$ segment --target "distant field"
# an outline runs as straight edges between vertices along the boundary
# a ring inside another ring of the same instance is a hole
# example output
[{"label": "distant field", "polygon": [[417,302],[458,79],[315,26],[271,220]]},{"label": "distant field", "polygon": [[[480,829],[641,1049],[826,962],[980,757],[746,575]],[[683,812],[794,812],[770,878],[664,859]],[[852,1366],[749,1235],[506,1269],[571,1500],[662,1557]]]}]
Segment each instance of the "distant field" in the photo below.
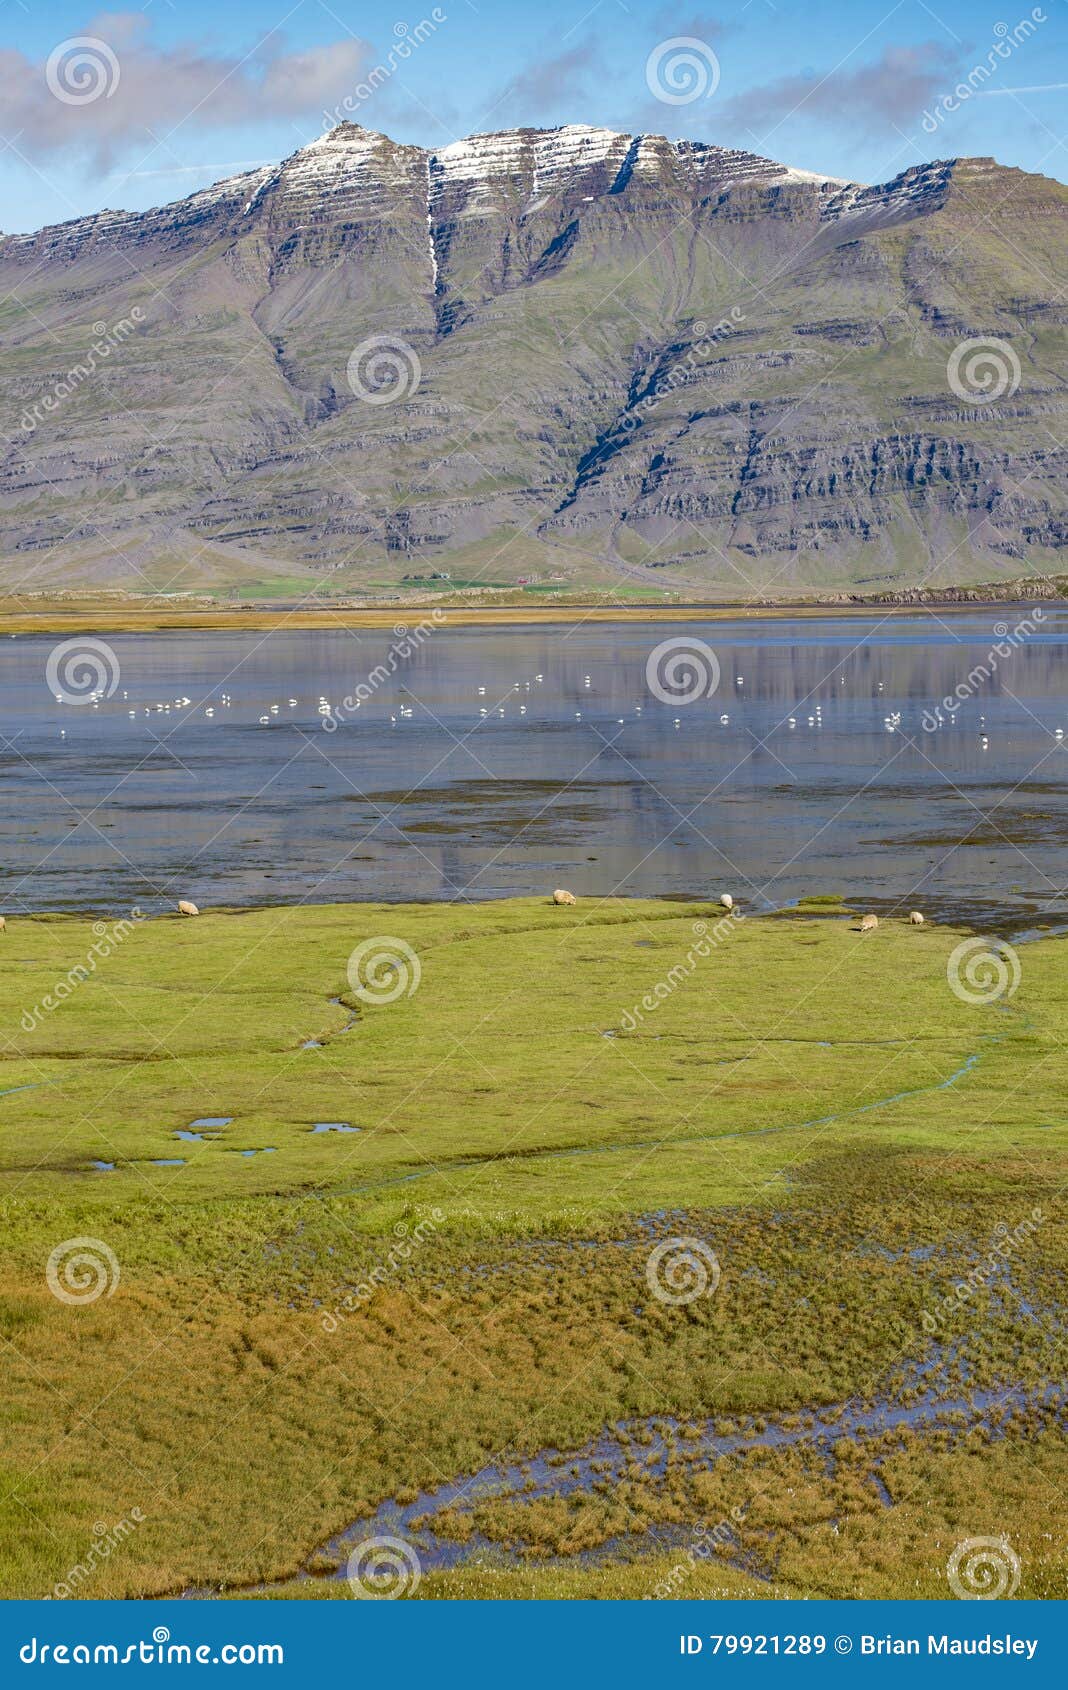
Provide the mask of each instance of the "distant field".
[{"label": "distant field", "polygon": [[849,911],[824,905],[790,917],[728,918],[715,905],[597,900],[569,909],[519,899],[470,907],[358,905],[210,914],[132,924],[13,919],[0,939],[0,1192],[6,1240],[0,1306],[7,1391],[0,1447],[0,1594],[39,1596],[73,1579],[76,1596],[149,1595],[199,1588],[347,1597],[347,1582],[328,1576],[368,1534],[409,1541],[423,1568],[419,1596],[947,1595],[947,1558],[962,1539],[1008,1538],[1024,1598],[1064,1593],[1064,1184],[1068,1167],[1063,1030],[1068,1002],[1068,944],[1052,938],[1021,947],[1019,989],[990,1002],[963,1002],[946,981],[961,931],[888,922],[862,938]]},{"label": "distant field", "polygon": [[468,595],[454,582],[452,591],[431,593],[424,588],[382,584],[383,602],[312,597],[306,589],[287,581],[257,583],[243,591],[241,601],[202,597],[191,601],[134,596],[68,597],[51,601],[0,598],[0,635],[191,631],[327,631],[349,628],[392,630],[401,616],[440,614],[442,627],[498,627],[629,621],[759,621],[766,617],[823,618],[832,610],[835,616],[924,616],[934,609],[941,617],[956,612],[973,614],[984,607],[1039,598],[1061,602],[1068,598],[1068,582],[1043,579],[1038,583],[1024,580],[1000,587],[966,589],[953,599],[940,599],[933,594],[897,600],[890,593],[840,602],[840,595],[822,600],[697,601],[657,588],[615,586],[608,592],[578,587],[528,586]]}]

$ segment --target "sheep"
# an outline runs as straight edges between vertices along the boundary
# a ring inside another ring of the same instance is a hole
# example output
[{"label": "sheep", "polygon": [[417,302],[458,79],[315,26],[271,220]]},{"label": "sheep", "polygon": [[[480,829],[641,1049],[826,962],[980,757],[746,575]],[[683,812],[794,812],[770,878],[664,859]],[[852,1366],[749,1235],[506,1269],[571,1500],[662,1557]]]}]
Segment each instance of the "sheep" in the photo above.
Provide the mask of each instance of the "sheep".
[{"label": "sheep", "polygon": [[917,926],[925,924],[925,917],[921,912],[913,910],[910,914],[908,919],[910,924]]},{"label": "sheep", "polygon": [[572,906],[576,904],[576,898],[574,894],[565,889],[556,889],[553,894],[552,900],[555,905],[562,906]]},{"label": "sheep", "polygon": [[178,911],[181,916],[198,916],[200,912],[197,905],[187,900],[179,900],[177,907]]},{"label": "sheep", "polygon": [[878,917],[873,914],[867,914],[862,917],[859,930],[862,933],[873,931],[878,927]]},{"label": "sheep", "polygon": [[733,909],[734,901],[732,895],[728,893],[720,894],[719,903],[725,910],[730,911]]},{"label": "sheep", "polygon": [[6,919],[0,915],[0,932],[6,931]]}]

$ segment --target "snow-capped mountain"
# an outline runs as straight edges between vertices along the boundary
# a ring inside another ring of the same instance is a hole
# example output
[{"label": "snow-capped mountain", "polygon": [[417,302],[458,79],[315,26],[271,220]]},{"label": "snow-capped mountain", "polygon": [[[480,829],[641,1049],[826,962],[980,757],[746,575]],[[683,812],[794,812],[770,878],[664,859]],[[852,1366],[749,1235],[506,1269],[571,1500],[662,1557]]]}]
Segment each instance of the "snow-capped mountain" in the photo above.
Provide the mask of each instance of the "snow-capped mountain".
[{"label": "snow-capped mountain", "polygon": [[[284,160],[145,213],[110,212],[0,241],[3,282],[3,576],[41,586],[91,579],[178,586],[266,576],[351,583],[440,571],[495,582],[546,571],[582,580],[672,580],[738,594],[836,582],[966,578],[1052,566],[1065,542],[1065,308],[1051,279],[1063,273],[1068,188],[978,159],[931,162],[878,187],[832,179],[738,150],[578,125],[477,135],[433,152],[345,123]],[[969,341],[994,343],[983,365]]]}]

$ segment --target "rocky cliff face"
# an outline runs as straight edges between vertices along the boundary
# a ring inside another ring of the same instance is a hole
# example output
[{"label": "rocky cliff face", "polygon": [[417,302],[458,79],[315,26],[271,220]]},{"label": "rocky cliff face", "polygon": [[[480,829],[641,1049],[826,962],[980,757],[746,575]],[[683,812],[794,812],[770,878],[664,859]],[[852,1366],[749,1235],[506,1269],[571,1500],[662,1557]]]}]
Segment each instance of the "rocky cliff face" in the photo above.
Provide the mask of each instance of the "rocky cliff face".
[{"label": "rocky cliff face", "polygon": [[433,154],[345,124],[285,161],[144,214],[108,213],[1,242],[0,578],[37,587],[104,581],[164,589],[265,578],[352,587],[438,571],[491,584],[549,572],[581,582],[640,581],[743,594],[820,586],[965,581],[1065,567],[1068,415],[1064,289],[1068,188],[975,158],[918,166],[879,188],[826,180],[744,152],[578,126],[477,136]]}]

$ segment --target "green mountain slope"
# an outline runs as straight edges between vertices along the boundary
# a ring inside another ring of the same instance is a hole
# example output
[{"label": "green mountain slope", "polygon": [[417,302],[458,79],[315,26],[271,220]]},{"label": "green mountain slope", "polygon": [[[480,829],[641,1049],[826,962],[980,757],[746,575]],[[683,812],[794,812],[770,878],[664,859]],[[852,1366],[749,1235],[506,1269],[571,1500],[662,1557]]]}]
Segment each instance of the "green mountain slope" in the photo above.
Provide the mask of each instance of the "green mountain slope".
[{"label": "green mountain slope", "polygon": [[446,570],[455,578],[667,585],[732,596],[830,586],[968,582],[1064,568],[1068,439],[1065,278],[1068,187],[975,158],[918,166],[880,188],[822,180],[746,153],[580,127],[475,137],[433,154],[345,124],[286,161],[145,214],[111,213],[0,242],[0,421],[0,585],[40,588],[105,583],[163,590],[270,580],[351,588]]}]

